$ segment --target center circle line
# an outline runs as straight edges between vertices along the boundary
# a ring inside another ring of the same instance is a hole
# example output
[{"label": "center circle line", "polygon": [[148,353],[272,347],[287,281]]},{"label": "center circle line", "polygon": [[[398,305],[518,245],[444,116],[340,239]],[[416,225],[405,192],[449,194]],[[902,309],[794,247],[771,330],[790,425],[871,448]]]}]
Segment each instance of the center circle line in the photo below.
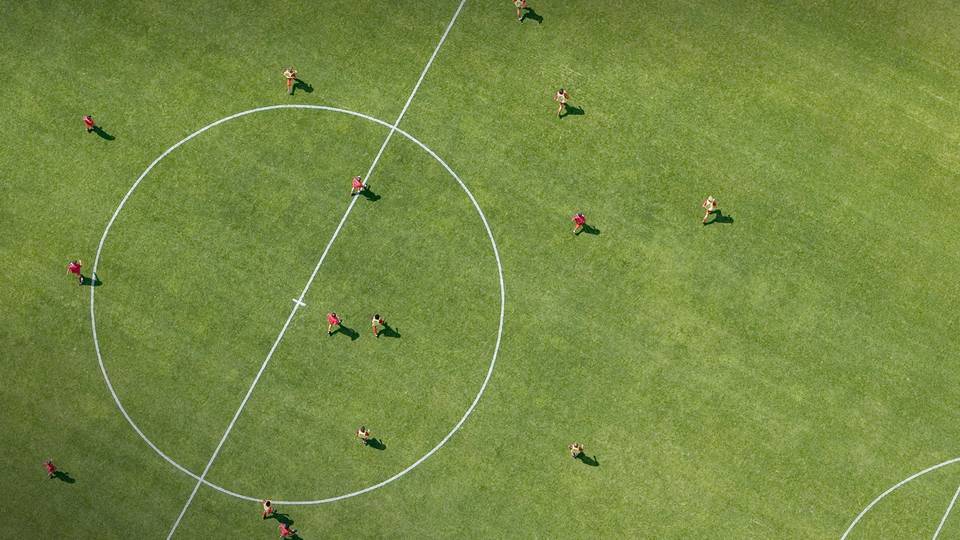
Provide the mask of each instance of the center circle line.
[{"label": "center circle line", "polygon": [[[385,121],[360,112],[329,106],[301,104],[282,104],[255,108],[233,114],[215,121],[195,131],[173,145],[151,162],[126,193],[109,220],[99,242],[91,273],[96,276],[107,236],[117,217],[135,190],[152,169],[165,157],[182,145],[208,130],[232,120],[254,113],[280,109],[309,109],[340,113],[368,120],[392,130],[418,146],[436,160],[457,182],[464,191],[479,215],[491,244],[497,265],[500,297],[500,307],[496,342],[490,363],[481,387],[467,410],[447,435],[436,445],[412,464],[390,477],[366,488],[332,497],[313,500],[275,500],[275,504],[294,505],[313,505],[334,502],[366,493],[384,486],[400,478],[418,466],[444,446],[459,430],[476,407],[487,387],[494,371],[502,339],[506,297],[502,263],[498,248],[488,221],[475,198],[466,185],[451,167],[431,149],[404,130]],[[116,405],[135,432],[159,455],[178,470],[207,486],[227,495],[250,501],[257,501],[262,498],[240,494],[213,483],[183,466],[166,454],[147,437],[124,408],[111,382],[103,360],[97,332],[95,312],[95,287],[90,287],[90,309],[92,334],[99,366],[107,386]]]}]

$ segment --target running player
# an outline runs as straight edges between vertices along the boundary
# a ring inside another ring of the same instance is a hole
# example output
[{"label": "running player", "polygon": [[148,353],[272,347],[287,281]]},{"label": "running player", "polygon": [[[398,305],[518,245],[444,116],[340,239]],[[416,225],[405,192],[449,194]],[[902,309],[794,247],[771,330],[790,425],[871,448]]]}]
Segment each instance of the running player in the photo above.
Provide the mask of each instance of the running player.
[{"label": "running player", "polygon": [[266,519],[267,517],[272,515],[274,511],[272,504],[270,500],[261,500],[260,502],[262,506],[263,510],[261,516],[262,514],[262,519]]},{"label": "running player", "polygon": [[332,335],[334,326],[339,326],[341,323],[341,321],[335,312],[332,312],[327,314],[328,328],[328,335]]},{"label": "running player", "polygon": [[78,280],[78,284],[81,285],[83,284],[83,276],[81,272],[82,266],[82,260],[73,260],[68,264],[67,268],[68,272],[76,275]]},{"label": "running player", "polygon": [[88,133],[92,132],[97,128],[91,115],[85,115],[81,118],[83,118],[83,122],[85,126],[87,134]]},{"label": "running player", "polygon": [[354,176],[352,179],[352,186],[350,195],[352,196],[361,193],[366,187],[360,176]]},{"label": "running player", "polygon": [[44,462],[44,466],[46,471],[48,475],[48,479],[53,478],[57,472],[57,468],[53,462],[53,461],[48,459]]},{"label": "running player", "polygon": [[283,75],[286,80],[286,85],[289,96],[294,93],[294,84],[297,80],[298,71],[292,66],[283,70]]},{"label": "running player", "polygon": [[705,225],[709,216],[713,213],[719,211],[717,200],[712,196],[708,196],[708,198],[702,203],[702,207],[705,209],[705,213],[702,222]]},{"label": "running player", "polygon": [[572,458],[576,459],[583,453],[584,447],[581,443],[574,442],[567,446],[569,450]]},{"label": "running player", "polygon": [[293,538],[296,533],[296,531],[291,528],[285,523],[281,522],[278,527],[280,535],[280,538],[288,539]]},{"label": "running player", "polygon": [[559,118],[561,117],[562,113],[566,112],[566,105],[570,97],[568,93],[562,88],[560,88],[553,97],[554,101],[558,103],[557,116]]},{"label": "running player", "polygon": [[513,3],[516,8],[518,21],[522,23],[524,18],[524,11],[527,7],[527,3],[526,0],[513,0]]},{"label": "running player", "polygon": [[381,329],[385,322],[379,314],[375,314],[372,319],[371,323],[373,335],[378,338]]},{"label": "running player", "polygon": [[573,216],[571,220],[573,221],[575,225],[573,231],[575,235],[582,231],[584,227],[586,222],[584,214],[578,212]]},{"label": "running player", "polygon": [[363,445],[368,445],[371,433],[365,426],[361,426],[356,433],[356,437],[360,440]]}]

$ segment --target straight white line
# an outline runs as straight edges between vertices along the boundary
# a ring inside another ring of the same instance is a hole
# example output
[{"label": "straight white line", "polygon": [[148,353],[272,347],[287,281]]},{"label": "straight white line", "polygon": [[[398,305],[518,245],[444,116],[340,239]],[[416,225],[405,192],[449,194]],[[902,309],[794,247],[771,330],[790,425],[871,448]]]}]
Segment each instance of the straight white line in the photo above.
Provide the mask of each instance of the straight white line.
[{"label": "straight white line", "polygon": [[906,478],[886,490],[869,503],[853,520],[840,538],[840,540],[846,540],[855,527],[864,516],[876,505],[883,499],[891,493],[906,484],[924,475],[941,468],[955,463],[960,462],[960,457],[957,457],[929,467]]},{"label": "straight white line", "polygon": [[199,480],[195,485],[190,495],[167,536],[168,540],[172,537],[207,474],[215,460],[224,443],[249,399],[254,389],[265,370],[273,354],[280,342],[294,316],[299,308],[299,304],[294,306],[281,331],[272,346],[266,358],[246,394],[244,398],[219,442],[213,454],[204,469]]},{"label": "straight white line", "polygon": [[301,307],[306,307],[306,304],[301,301],[297,299],[293,299],[293,302]]},{"label": "straight white line", "polygon": [[[241,403],[224,433],[167,536],[167,540],[171,539],[198,491],[249,399],[253,391],[301,304],[305,295],[312,284],[325,258],[359,198],[352,198],[334,233],[325,248],[318,262],[295,304],[283,327],[278,335]],[[434,60],[467,0],[461,0],[456,10],[412,91],[369,168],[363,182],[368,182],[385,149],[410,105]]]},{"label": "straight white line", "polygon": [[960,496],[960,487],[959,485],[951,500],[945,512],[942,517],[936,530],[933,536],[933,540],[937,540],[938,537],[946,521],[949,514],[953,508],[957,500],[958,496]]}]

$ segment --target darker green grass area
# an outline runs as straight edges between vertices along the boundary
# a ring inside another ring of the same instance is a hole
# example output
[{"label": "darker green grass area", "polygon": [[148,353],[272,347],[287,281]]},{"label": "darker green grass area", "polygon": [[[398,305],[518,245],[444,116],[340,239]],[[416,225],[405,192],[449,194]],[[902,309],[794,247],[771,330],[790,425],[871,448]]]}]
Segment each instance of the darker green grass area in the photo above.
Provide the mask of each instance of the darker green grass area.
[{"label": "darker green grass area", "polygon": [[[362,496],[322,506],[280,508],[304,537],[724,537],[837,538],[865,504],[915,471],[957,456],[956,391],[958,224],[951,219],[960,173],[958,6],[940,0],[914,5],[892,2],[531,2],[536,14],[519,24],[509,4],[469,0],[399,125],[436,151],[467,184],[489,220],[502,257],[508,300],[497,370],[475,412],[445,447],[402,479]],[[280,103],[320,103],[396,120],[457,3],[364,2],[346,5],[143,3],[10,4],[0,22],[0,90],[10,134],[0,150],[0,250],[10,279],[0,293],[5,382],[0,387],[0,486],[29,516],[0,524],[0,534],[66,538],[160,537],[167,534],[195,483],[146,446],[118,411],[103,380],[91,339],[89,293],[64,273],[67,260],[81,257],[89,270],[104,226],[134,180],[164,150],[206,124],[242,110]],[[374,196],[359,199],[209,474],[210,480],[252,496],[314,499],[360,489],[401,471],[440,442],[474,399],[492,355],[500,306],[496,269],[485,229],[460,187],[422,150],[395,133],[370,182]],[[125,205],[105,245],[96,290],[96,314],[104,360],[120,398],[150,440],[193,471],[202,472],[349,203],[349,177],[367,171],[388,131],[359,119],[324,112],[283,110],[245,116],[197,136],[159,163]],[[874,507],[852,538],[931,536],[956,487],[958,470],[946,467],[912,482]],[[187,511],[176,536],[249,538],[276,535],[276,521],[258,519],[257,505],[203,487]],[[701,200],[716,195],[727,222],[701,226]],[[379,310],[399,335],[373,339],[368,320]],[[576,113],[557,120],[551,95],[566,87]],[[41,463],[51,456],[76,482],[46,481]],[[369,426],[384,448],[362,448],[352,435],[360,423]],[[304,84],[287,97],[280,71],[296,65]],[[339,312],[350,331],[327,337],[324,315]],[[596,234],[572,235],[571,214],[583,211]],[[571,461],[566,444],[584,442],[588,460]],[[81,115],[92,114],[103,131],[85,134]],[[941,537],[958,530],[953,514]]]}]

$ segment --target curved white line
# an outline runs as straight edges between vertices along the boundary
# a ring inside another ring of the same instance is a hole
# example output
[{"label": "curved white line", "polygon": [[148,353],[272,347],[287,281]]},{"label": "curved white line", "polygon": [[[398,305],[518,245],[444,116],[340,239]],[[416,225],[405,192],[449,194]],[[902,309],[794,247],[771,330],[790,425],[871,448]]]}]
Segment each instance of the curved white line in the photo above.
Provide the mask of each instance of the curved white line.
[{"label": "curved white line", "polygon": [[893,486],[882,493],[863,509],[850,524],[841,537],[841,540],[845,540],[863,516],[875,506],[879,502],[888,495],[905,484],[921,476],[940,468],[960,461],[960,456],[927,468],[912,475]]},{"label": "curved white line", "polygon": [[[124,196],[109,220],[98,245],[92,271],[96,275],[106,238],[117,217],[134,191],[151,170],[165,157],[179,147],[207,130],[234,119],[259,112],[280,109],[314,109],[345,114],[368,120],[399,133],[431,155],[458,183],[467,195],[480,217],[491,243],[497,265],[501,301],[497,337],[493,354],[486,376],[475,398],[465,413],[449,433],[434,447],[414,463],[388,479],[363,489],[334,497],[314,500],[288,501],[275,500],[275,504],[294,505],[309,505],[329,503],[356,496],[379,488],[405,475],[439,450],[461,427],[479,402],[488,385],[494,371],[501,343],[505,310],[505,289],[502,264],[498,248],[487,219],[472,193],[453,169],[431,149],[407,132],[383,120],[358,112],[329,106],[301,104],[282,104],[256,108],[236,113],[206,125],[170,147],[154,160],[138,178]],[[251,501],[258,501],[262,498],[240,494],[213,483],[184,467],[167,455],[148,438],[130,416],[122,404],[111,382],[105,367],[99,344],[95,316],[95,287],[90,287],[90,308],[92,333],[99,366],[112,398],[124,417],[137,434],[160,456],[178,470],[207,486],[227,495]]]}]

